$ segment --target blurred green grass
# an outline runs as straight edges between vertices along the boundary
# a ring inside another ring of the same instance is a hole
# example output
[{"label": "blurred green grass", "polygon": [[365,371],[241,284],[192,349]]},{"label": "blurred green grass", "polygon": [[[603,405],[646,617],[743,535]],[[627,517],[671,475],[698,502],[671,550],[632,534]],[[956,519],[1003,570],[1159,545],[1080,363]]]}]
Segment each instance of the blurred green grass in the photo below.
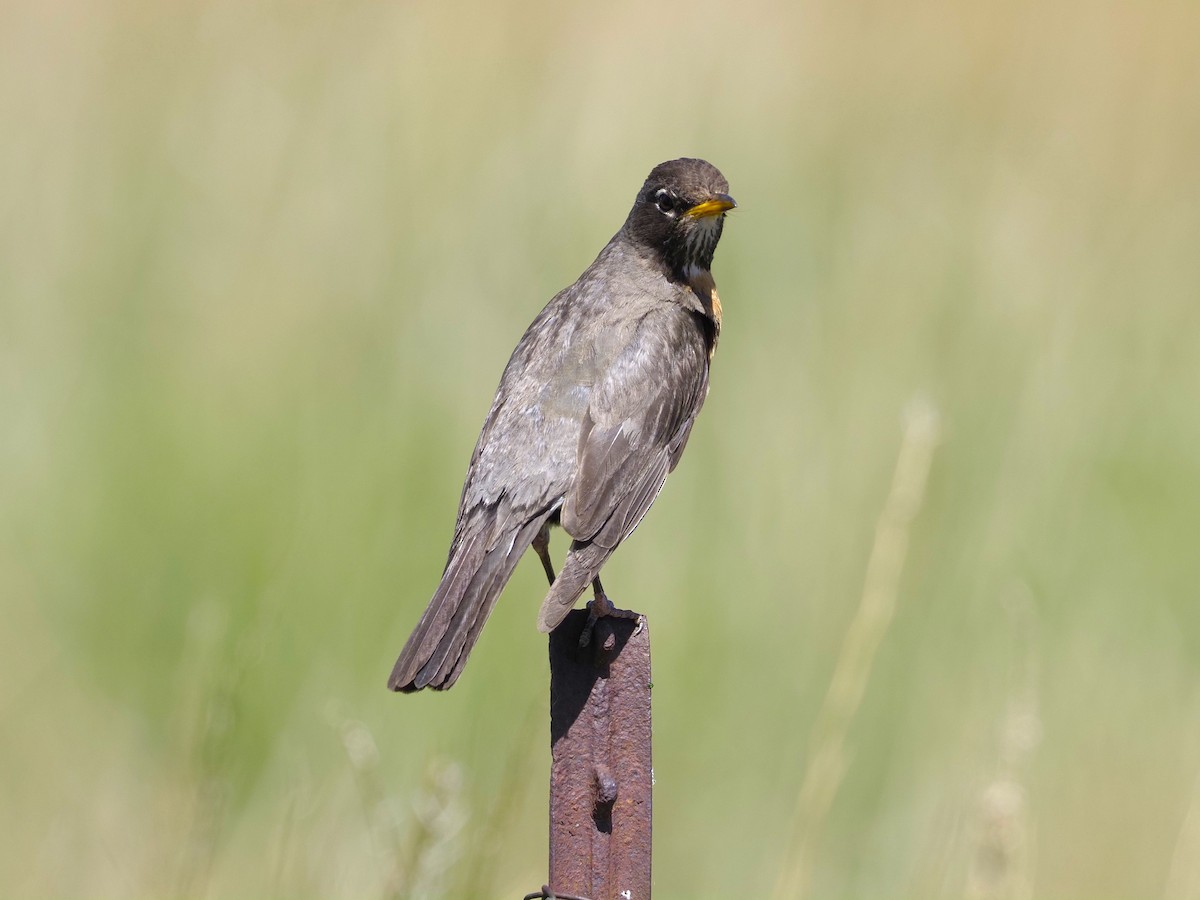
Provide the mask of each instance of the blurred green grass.
[{"label": "blurred green grass", "polygon": [[727,319],[707,408],[659,505],[606,571],[614,598],[649,613],[655,637],[656,884],[664,897],[742,897],[769,892],[793,851],[787,838],[818,712],[857,600],[911,397],[932,397],[945,423],[890,626],[848,737],[851,763],[815,846],[813,896],[1192,897],[1200,887],[1200,611],[1200,402],[1200,121],[1196,7],[1179,3],[869,3],[604,5],[107,3],[17,3],[0,9],[0,788],[0,893],[17,896],[519,896],[545,879],[546,643],[532,626],[543,589],[536,560],[522,564],[458,688],[443,696],[392,697],[383,680],[442,568],[464,466],[507,354],[540,305],[577,275],[619,225],[646,170],[671,156],[702,155],[723,168],[739,201],[716,260]]}]

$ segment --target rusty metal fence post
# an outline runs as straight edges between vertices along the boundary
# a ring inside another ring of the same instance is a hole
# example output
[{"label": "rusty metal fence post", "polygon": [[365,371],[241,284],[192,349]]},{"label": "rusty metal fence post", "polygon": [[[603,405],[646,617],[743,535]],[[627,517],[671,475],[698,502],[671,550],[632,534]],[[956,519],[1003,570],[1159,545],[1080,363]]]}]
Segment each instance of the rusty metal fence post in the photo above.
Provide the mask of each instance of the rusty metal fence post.
[{"label": "rusty metal fence post", "polygon": [[645,619],[601,618],[586,648],[579,647],[579,637],[588,617],[586,611],[576,610],[550,635],[552,764],[550,798],[550,877],[547,894],[580,896],[593,900],[648,900],[651,895],[651,846],[652,798],[650,641]]}]

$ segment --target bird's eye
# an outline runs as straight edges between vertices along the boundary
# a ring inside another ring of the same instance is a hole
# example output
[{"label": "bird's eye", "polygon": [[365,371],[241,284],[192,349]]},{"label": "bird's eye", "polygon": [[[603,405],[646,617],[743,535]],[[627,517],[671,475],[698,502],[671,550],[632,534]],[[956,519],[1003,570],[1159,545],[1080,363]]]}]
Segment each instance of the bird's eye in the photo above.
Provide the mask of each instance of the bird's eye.
[{"label": "bird's eye", "polygon": [[670,214],[674,212],[676,200],[668,190],[664,189],[660,189],[655,193],[653,197],[655,204],[659,210],[665,214]]}]

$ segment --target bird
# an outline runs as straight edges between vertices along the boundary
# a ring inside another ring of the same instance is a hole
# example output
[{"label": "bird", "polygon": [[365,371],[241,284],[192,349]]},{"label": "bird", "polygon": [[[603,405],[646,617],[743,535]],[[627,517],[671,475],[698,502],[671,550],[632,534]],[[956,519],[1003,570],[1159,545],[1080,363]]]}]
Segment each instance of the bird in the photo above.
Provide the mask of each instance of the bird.
[{"label": "bird", "polygon": [[[527,548],[534,547],[550,584],[538,616],[538,630],[549,633],[561,622],[590,584],[589,625],[603,615],[636,616],[612,605],[598,577],[604,563],[639,524],[680,459],[708,392],[710,365],[721,333],[722,309],[710,268],[727,212],[736,207],[725,178],[715,166],[703,159],[681,158],[655,165],[641,188],[625,222],[576,281],[553,297],[528,327],[510,357],[470,459],[447,561],[440,582],[399,656],[387,684],[392,691],[445,690],[457,681],[502,591]],[[549,550],[550,526],[559,526],[571,540],[561,571],[555,573]]]}]

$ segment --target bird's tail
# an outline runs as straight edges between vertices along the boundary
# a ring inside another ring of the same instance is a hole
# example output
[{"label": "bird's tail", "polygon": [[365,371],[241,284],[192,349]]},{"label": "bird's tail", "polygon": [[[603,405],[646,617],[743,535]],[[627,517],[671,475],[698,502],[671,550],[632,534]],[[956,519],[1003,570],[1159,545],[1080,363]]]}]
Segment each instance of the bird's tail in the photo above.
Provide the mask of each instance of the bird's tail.
[{"label": "bird's tail", "polygon": [[459,677],[486,621],[518,561],[548,517],[548,513],[497,534],[490,528],[473,528],[459,543],[448,562],[439,586],[397,660],[388,683],[392,691],[413,692],[427,687],[438,690],[449,689]]},{"label": "bird's tail", "polygon": [[563,620],[598,573],[614,548],[606,548],[594,543],[584,543],[574,542],[565,560],[562,571],[557,576],[544,600],[539,613],[538,629],[546,634],[551,631]]}]

